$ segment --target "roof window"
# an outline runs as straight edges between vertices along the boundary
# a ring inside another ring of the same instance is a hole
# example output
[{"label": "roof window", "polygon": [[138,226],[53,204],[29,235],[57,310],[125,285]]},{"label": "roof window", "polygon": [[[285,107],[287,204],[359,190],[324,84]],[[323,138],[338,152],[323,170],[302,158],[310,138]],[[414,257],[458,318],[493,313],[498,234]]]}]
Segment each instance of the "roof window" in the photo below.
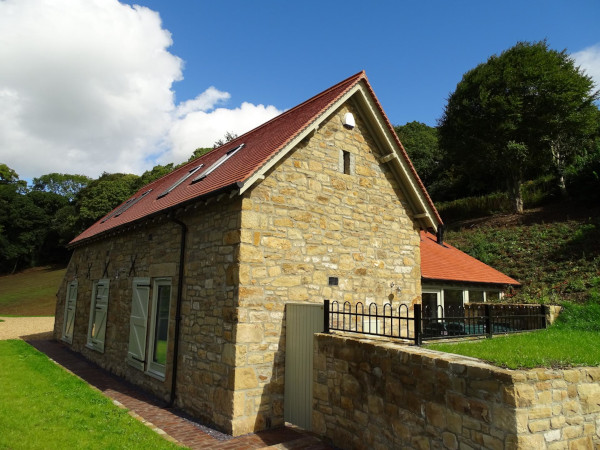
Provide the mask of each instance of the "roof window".
[{"label": "roof window", "polygon": [[113,217],[117,217],[123,213],[127,210],[132,206],[141,200],[148,194],[153,190],[151,189],[150,189],[146,191],[140,196],[127,203],[121,208],[119,210]]},{"label": "roof window", "polygon": [[181,178],[170,187],[159,195],[156,199],[159,199],[167,195],[177,187],[184,182],[189,178],[198,170],[204,166],[204,164],[201,164],[191,169]]},{"label": "roof window", "polygon": [[100,222],[103,223],[113,217],[117,217],[143,198],[153,190],[149,189],[148,191],[144,192],[141,196],[132,198],[128,200],[125,204],[114,210]]},{"label": "roof window", "polygon": [[202,173],[192,180],[192,184],[202,180],[215,170],[231,157],[245,145],[243,143],[238,146],[228,151],[225,155],[221,156],[218,160],[205,170]]}]

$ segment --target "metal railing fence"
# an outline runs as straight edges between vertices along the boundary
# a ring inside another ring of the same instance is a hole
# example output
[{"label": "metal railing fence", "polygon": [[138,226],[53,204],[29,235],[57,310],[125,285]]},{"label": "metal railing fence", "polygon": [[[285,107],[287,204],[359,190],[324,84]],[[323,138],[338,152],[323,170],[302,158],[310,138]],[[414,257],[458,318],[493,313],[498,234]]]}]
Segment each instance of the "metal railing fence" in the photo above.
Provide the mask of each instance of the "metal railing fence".
[{"label": "metal railing fence", "polygon": [[523,305],[476,303],[462,306],[429,308],[418,304],[414,305],[412,317],[407,305],[402,304],[395,307],[388,303],[381,306],[372,303],[367,306],[360,302],[353,304],[348,301],[341,303],[334,301],[324,300],[324,333],[333,330],[413,341],[417,345],[421,345],[424,340],[439,340],[462,337],[486,336],[491,337],[495,334],[505,334],[546,328],[547,307],[543,305]]}]

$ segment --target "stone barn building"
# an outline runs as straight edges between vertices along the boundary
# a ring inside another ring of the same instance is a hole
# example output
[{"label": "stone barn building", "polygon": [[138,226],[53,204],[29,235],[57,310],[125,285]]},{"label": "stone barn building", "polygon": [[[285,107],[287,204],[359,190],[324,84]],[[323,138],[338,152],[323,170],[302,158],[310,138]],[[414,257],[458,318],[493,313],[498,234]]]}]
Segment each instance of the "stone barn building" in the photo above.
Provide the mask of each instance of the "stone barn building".
[{"label": "stone barn building", "polygon": [[146,186],[69,243],[74,252],[58,294],[54,336],[90,360],[226,432],[237,435],[283,425],[285,373],[285,308],[288,303],[322,303],[324,299],[413,305],[421,300],[420,230],[436,231],[442,221],[375,95],[363,71],[343,81],[255,129],[198,158]]}]

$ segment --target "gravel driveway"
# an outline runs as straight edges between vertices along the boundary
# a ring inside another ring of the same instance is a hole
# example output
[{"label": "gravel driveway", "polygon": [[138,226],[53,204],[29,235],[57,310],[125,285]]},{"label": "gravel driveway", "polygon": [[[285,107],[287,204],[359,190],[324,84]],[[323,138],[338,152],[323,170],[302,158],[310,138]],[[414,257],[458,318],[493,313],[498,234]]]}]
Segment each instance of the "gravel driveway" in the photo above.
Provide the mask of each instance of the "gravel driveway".
[{"label": "gravel driveway", "polygon": [[48,339],[52,337],[52,332],[54,324],[54,317],[0,317],[1,320],[3,320],[0,324],[0,340],[13,339],[25,339],[29,340],[42,339]]}]

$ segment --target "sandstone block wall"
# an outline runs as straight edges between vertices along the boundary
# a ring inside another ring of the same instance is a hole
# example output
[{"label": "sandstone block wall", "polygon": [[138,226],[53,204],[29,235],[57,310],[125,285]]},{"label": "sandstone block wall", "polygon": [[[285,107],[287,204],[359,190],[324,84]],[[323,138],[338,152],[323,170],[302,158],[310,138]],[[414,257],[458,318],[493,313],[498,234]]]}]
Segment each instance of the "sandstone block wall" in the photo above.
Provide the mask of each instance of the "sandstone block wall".
[{"label": "sandstone block wall", "polygon": [[[283,424],[283,416],[285,328],[284,311],[286,302],[321,302],[325,299],[344,301],[382,304],[391,301],[396,306],[401,303],[410,305],[420,298],[420,267],[419,234],[397,182],[387,166],[377,161],[382,155],[356,109],[349,102],[335,112],[312,136],[306,139],[273,169],[266,179],[250,191],[242,206],[239,283],[239,313],[235,348],[230,351],[236,355],[237,375],[244,382],[236,391],[234,429],[236,434]],[[346,112],[352,112],[356,119],[356,127],[350,130],[343,127],[342,120]],[[350,174],[343,173],[342,149],[350,154]],[[338,286],[329,286],[329,277],[338,277]],[[401,288],[400,292],[390,287],[392,282]]]},{"label": "sandstone block wall", "polygon": [[381,341],[319,334],[315,338],[313,401],[313,430],[331,440],[333,444],[348,449],[377,449],[400,448],[431,449],[590,449],[600,447],[600,368],[581,368],[566,370],[537,369],[528,371],[502,369],[474,359]]},{"label": "sandstone block wall", "polygon": [[[181,234],[181,227],[163,217],[156,223],[100,240],[75,249],[57,297],[57,309],[54,336],[61,340],[67,284],[76,277],[78,281],[78,293],[72,349],[79,352],[99,365],[166,400],[170,396]],[[176,404],[192,414],[209,422],[230,433],[233,401],[235,355],[232,343],[234,325],[237,320],[237,289],[240,224],[240,199],[202,204],[177,217],[188,226],[182,301]],[[132,277],[171,277],[171,294],[166,379],[162,381],[130,366],[127,361],[132,295]],[[110,278],[109,302],[104,353],[86,347],[93,281]],[[107,260],[109,264],[106,276],[104,270]],[[135,270],[130,273],[133,258]]]},{"label": "sandstone block wall", "polygon": [[[131,309],[132,289],[132,281],[134,277],[172,277],[172,295],[169,328],[169,351],[172,351],[177,281],[179,254],[180,230],[176,224],[166,222],[121,234],[91,243],[84,247],[79,247],[75,249],[67,269],[66,275],[57,293],[56,318],[53,336],[59,341],[62,337],[67,284],[77,278],[78,286],[72,348],[100,366],[127,379],[160,397],[167,399],[170,386],[170,359],[167,363],[167,378],[164,382],[146,375],[127,364],[127,358]],[[109,298],[104,353],[86,347],[89,321],[93,282],[101,279],[110,279]]]},{"label": "sandstone block wall", "polygon": [[189,230],[186,255],[182,315],[180,349],[180,364],[178,370],[177,405],[229,433],[233,432],[231,421],[236,383],[234,342],[235,328],[237,321],[237,289],[239,265],[240,211],[241,198],[198,206],[198,211],[180,219],[187,224]]}]

